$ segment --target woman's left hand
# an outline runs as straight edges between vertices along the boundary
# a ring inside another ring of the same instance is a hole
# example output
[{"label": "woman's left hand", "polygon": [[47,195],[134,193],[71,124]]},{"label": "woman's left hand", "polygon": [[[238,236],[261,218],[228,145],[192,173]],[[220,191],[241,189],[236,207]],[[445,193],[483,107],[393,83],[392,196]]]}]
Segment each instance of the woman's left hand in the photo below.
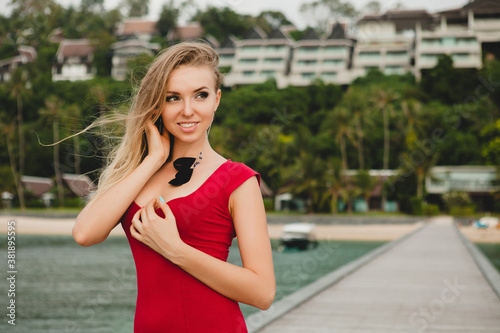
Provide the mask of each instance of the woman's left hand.
[{"label": "woman's left hand", "polygon": [[[181,247],[185,244],[180,237],[177,227],[175,217],[167,203],[160,203],[157,199],[153,199],[145,206],[138,210],[132,219],[130,230],[132,236],[166,258],[171,261],[176,257],[180,255]],[[162,218],[155,213],[155,208],[160,208],[163,212],[166,218]]]}]

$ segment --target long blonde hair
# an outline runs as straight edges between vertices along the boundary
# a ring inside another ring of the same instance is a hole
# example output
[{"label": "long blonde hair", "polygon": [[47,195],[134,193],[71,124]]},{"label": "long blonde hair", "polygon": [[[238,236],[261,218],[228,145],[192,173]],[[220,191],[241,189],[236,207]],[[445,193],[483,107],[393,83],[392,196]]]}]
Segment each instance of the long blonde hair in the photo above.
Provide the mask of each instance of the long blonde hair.
[{"label": "long blonde hair", "polygon": [[129,113],[125,117],[125,132],[119,143],[115,146],[107,156],[106,165],[101,172],[97,189],[92,196],[93,201],[133,171],[147,155],[147,140],[146,135],[147,119],[152,119],[155,123],[161,115],[157,110],[161,110],[165,107],[167,87],[172,72],[181,65],[198,66],[207,66],[213,69],[215,78],[215,90],[217,91],[222,83],[222,76],[218,69],[219,57],[209,44],[202,42],[182,42],[169,47],[161,52],[150,66],[131,102]]}]

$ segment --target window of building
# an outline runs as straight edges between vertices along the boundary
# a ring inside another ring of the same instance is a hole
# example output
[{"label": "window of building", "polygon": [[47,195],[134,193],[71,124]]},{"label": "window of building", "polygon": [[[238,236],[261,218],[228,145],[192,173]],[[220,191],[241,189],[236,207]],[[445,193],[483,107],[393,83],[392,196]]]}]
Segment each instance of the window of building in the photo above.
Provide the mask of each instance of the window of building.
[{"label": "window of building", "polygon": [[469,59],[470,55],[469,53],[453,53],[452,56],[453,61],[464,61]]},{"label": "window of building", "polygon": [[403,59],[407,57],[408,56],[407,51],[389,51],[386,53],[386,57],[392,59]]},{"label": "window of building", "polygon": [[261,76],[268,78],[274,78],[275,76],[275,71],[273,70],[265,70],[261,71]]},{"label": "window of building", "polygon": [[317,75],[313,72],[303,72],[305,73],[301,73],[301,77],[304,79],[314,79],[316,76]]},{"label": "window of building", "polygon": [[380,52],[376,51],[364,51],[359,53],[359,58],[364,59],[375,59],[380,58]]},{"label": "window of building", "polygon": [[456,45],[456,38],[454,37],[443,37],[442,40],[442,44],[445,46],[452,46]]},{"label": "window of building", "polygon": [[243,71],[243,76],[248,77],[250,77],[255,75],[255,71]]},{"label": "window of building", "polygon": [[425,46],[440,46],[441,44],[441,39],[433,38],[426,38],[422,39],[422,45]]},{"label": "window of building", "polygon": [[317,64],[317,60],[300,60],[296,63],[300,66],[313,66]]},{"label": "window of building", "polygon": [[244,64],[256,64],[258,60],[257,58],[241,58],[243,59],[239,59],[239,63]]},{"label": "window of building", "polygon": [[221,61],[229,61],[233,59],[234,58],[234,54],[222,54],[218,56]]},{"label": "window of building", "polygon": [[438,57],[442,54],[437,54],[423,53],[425,54],[421,54],[420,59],[423,62],[432,62],[437,61]]},{"label": "window of building", "polygon": [[242,46],[241,49],[242,52],[259,52],[261,48],[261,46],[248,45],[246,46]]},{"label": "window of building", "polygon": [[314,53],[319,52],[319,47],[302,47],[298,49],[298,52],[303,53]]},{"label": "window of building", "polygon": [[321,79],[325,81],[334,81],[336,78],[337,77],[337,73],[335,72],[322,72],[321,75]]},{"label": "window of building", "polygon": [[324,47],[324,52],[327,53],[345,53],[346,51],[346,47],[342,46],[328,46]]},{"label": "window of building", "polygon": [[265,58],[264,61],[264,63],[269,64],[279,64],[283,62],[283,58]]},{"label": "window of building", "polygon": [[268,45],[266,48],[267,51],[281,51],[285,49],[285,45]]},{"label": "window of building", "polygon": [[388,65],[390,66],[386,66],[384,70],[384,74],[389,75],[401,75],[405,73],[405,71],[403,67],[401,66],[394,66]]},{"label": "window of building", "polygon": [[337,66],[341,66],[345,64],[345,61],[342,59],[327,59],[323,60],[323,65],[332,66],[330,65]]},{"label": "window of building", "polygon": [[457,38],[457,45],[462,46],[472,46],[477,45],[477,40],[474,38]]},{"label": "window of building", "polygon": [[367,73],[368,73],[373,70],[379,70],[379,67],[377,66],[367,66],[363,67],[363,68],[366,74]]}]

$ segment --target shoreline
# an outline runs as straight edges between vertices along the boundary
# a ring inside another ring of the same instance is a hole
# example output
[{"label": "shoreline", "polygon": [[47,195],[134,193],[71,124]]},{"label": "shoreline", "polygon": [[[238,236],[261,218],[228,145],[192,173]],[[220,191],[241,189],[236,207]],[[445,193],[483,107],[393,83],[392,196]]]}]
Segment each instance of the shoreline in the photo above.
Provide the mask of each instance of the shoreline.
[{"label": "shoreline", "polygon": [[[412,223],[357,224],[316,224],[315,229],[316,239],[321,240],[370,241],[389,241],[397,239],[417,229],[426,222],[420,221]],[[49,235],[71,235],[75,218],[57,218],[22,216],[12,216],[4,215],[0,217],[0,234],[7,234],[7,222],[12,220],[16,221],[16,234]],[[476,229],[471,226],[462,226],[457,224],[458,228],[469,241],[476,243],[500,243],[500,229]],[[268,223],[268,229],[270,238],[275,239],[279,239],[284,225],[284,223]],[[121,227],[117,226],[111,231],[110,236],[118,236],[125,237],[125,233]]]}]

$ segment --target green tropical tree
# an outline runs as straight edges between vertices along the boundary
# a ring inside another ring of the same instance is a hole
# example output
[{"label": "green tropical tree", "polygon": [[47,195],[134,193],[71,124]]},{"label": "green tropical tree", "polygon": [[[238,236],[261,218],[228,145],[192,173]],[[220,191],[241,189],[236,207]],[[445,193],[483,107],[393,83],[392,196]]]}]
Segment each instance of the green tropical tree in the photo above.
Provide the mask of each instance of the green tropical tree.
[{"label": "green tropical tree", "polygon": [[331,204],[330,202],[331,209],[331,213],[337,213],[338,209],[338,199],[344,189],[345,185],[343,175],[342,161],[335,157],[328,160],[326,167],[327,167],[325,176],[326,180],[326,185],[328,192],[331,196]]},{"label": "green tropical tree", "polygon": [[[390,133],[389,126],[391,110],[393,109],[393,102],[399,98],[399,94],[392,89],[377,88],[374,96],[372,101],[377,111],[382,112],[384,135],[383,164],[383,170],[389,170],[390,146]],[[385,206],[387,199],[385,191],[382,191],[382,207],[386,207]]]},{"label": "green tropical tree", "polygon": [[19,173],[17,165],[13,142],[15,140],[15,136],[17,128],[16,123],[16,118],[10,121],[6,121],[5,117],[2,117],[2,121],[0,123],[0,131],[5,139],[8,154],[12,176],[13,182],[21,204],[21,197],[24,206],[24,194],[22,186],[20,179],[21,175]]},{"label": "green tropical tree", "polygon": [[355,17],[358,13],[354,6],[348,2],[344,2],[341,0],[316,0],[311,2],[305,2],[301,5],[300,10],[303,13],[308,17],[313,19],[316,24],[316,28],[320,31],[326,31],[327,25],[332,18],[337,19],[345,17],[351,18]]},{"label": "green tropical tree", "polygon": [[404,100],[401,105],[407,120],[406,141],[407,151],[402,154],[402,159],[408,161],[407,168],[411,168],[413,170],[407,170],[415,173],[417,181],[417,190],[416,195],[419,199],[423,199],[424,191],[424,180],[429,170],[436,162],[439,156],[436,149],[432,149],[427,146],[429,141],[423,129],[425,122],[422,115],[422,104],[415,100]]},{"label": "green tropical tree", "polygon": [[64,206],[64,194],[63,179],[61,170],[60,155],[60,147],[59,143],[60,139],[60,119],[62,115],[64,105],[62,100],[55,95],[51,95],[46,99],[45,104],[45,108],[39,111],[40,116],[44,117],[50,122],[52,122],[53,142],[53,166],[56,178],[57,190],[58,194],[59,206],[62,207]]},{"label": "green tropical tree", "polygon": [[28,99],[31,92],[31,84],[28,79],[27,72],[20,68],[19,68],[14,71],[10,82],[11,88],[11,97],[15,98],[17,109],[17,125],[19,156],[17,178],[16,180],[21,210],[25,210],[25,202],[23,186],[22,187],[21,178],[25,170],[25,156],[26,148],[24,132],[24,126],[23,103],[25,99]]}]

